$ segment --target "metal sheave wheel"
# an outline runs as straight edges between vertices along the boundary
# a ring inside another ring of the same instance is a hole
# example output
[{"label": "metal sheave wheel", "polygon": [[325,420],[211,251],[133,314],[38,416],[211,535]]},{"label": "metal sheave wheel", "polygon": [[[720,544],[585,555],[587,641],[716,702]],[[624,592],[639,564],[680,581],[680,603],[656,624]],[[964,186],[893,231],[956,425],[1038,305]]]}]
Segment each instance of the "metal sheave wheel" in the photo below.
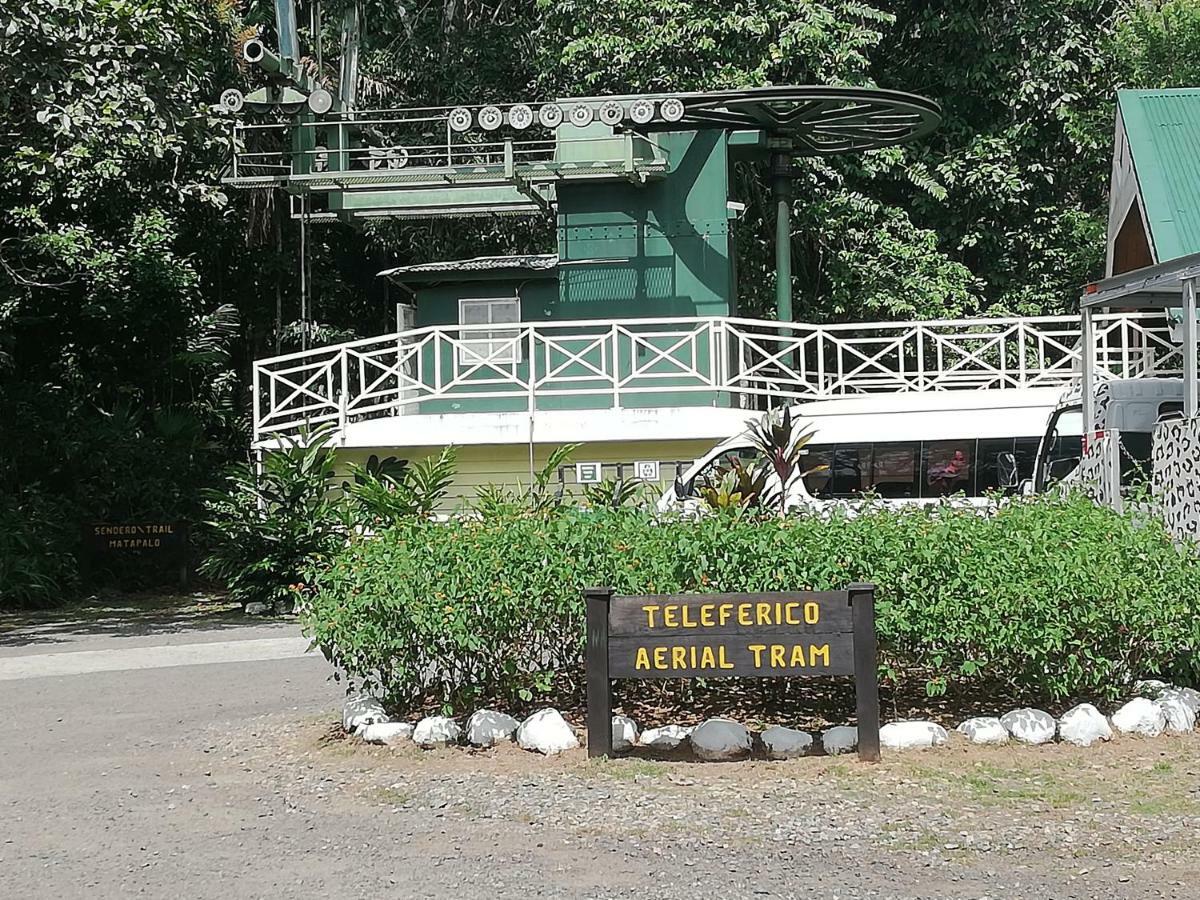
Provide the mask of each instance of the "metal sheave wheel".
[{"label": "metal sheave wheel", "polygon": [[532,110],[528,105],[522,104],[518,104],[511,107],[508,112],[508,120],[511,127],[517,130],[523,130],[529,127],[533,121],[533,114]]},{"label": "metal sheave wheel", "polygon": [[223,91],[220,96],[219,101],[220,106],[228,113],[237,113],[244,107],[244,96],[241,91],[235,88],[230,88]]},{"label": "metal sheave wheel", "polygon": [[482,107],[478,114],[478,123],[483,130],[490,131],[494,131],[503,123],[504,117],[499,108],[493,105]]},{"label": "metal sheave wheel", "polygon": [[660,113],[663,119],[669,122],[678,122],[684,117],[685,109],[682,101],[677,98],[672,97],[662,101],[660,108]]},{"label": "metal sheave wheel", "polygon": [[613,100],[603,102],[599,108],[598,117],[603,124],[611,126],[615,126],[621,122],[625,115],[624,110],[620,102]]},{"label": "metal sheave wheel", "polygon": [[473,119],[470,110],[464,107],[457,107],[450,112],[448,117],[449,127],[456,132],[465,132],[471,127]]},{"label": "metal sheave wheel", "polygon": [[653,120],[655,113],[655,105],[654,101],[646,98],[640,98],[631,103],[629,109],[629,114],[630,118],[635,124],[642,125],[648,124]]},{"label": "metal sheave wheel", "polygon": [[538,115],[539,121],[545,128],[554,129],[561,125],[564,118],[564,114],[562,108],[557,104],[545,104],[540,109]]},{"label": "metal sheave wheel", "polygon": [[569,118],[572,125],[579,127],[583,127],[588,125],[592,122],[594,113],[592,108],[585,104],[580,103],[573,106],[570,111]]},{"label": "metal sheave wheel", "polygon": [[307,101],[307,105],[312,112],[319,115],[329,112],[333,104],[333,98],[331,93],[327,90],[323,88],[316,88],[309,95]]}]

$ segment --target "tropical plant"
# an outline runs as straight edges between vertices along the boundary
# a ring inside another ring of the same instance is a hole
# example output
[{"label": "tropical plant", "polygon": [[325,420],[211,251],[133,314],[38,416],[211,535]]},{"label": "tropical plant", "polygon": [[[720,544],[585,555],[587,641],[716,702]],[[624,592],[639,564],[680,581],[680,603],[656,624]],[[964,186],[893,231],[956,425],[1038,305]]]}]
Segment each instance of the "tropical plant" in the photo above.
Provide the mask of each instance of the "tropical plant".
[{"label": "tropical plant", "polygon": [[626,481],[618,479],[607,478],[598,483],[585,485],[583,493],[586,504],[591,508],[605,508],[614,509],[623,507],[635,501],[644,488],[643,483],[636,481]]},{"label": "tropical plant", "polygon": [[762,463],[775,477],[767,485],[767,493],[762,502],[767,506],[773,506],[781,516],[786,513],[793,488],[804,477],[828,469],[824,464],[804,470],[801,465],[805,449],[815,435],[815,429],[801,430],[793,419],[790,408],[786,406],[780,411],[770,411],[757,420],[747,420],[746,436],[754,450],[760,455]]},{"label": "tropical plant", "polygon": [[382,461],[373,455],[365,465],[351,466],[353,482],[344,484],[349,506],[356,520],[375,526],[392,524],[407,517],[429,518],[445,498],[457,469],[457,453],[453,446],[444,448],[438,456],[431,456],[413,463],[402,464],[392,456]]},{"label": "tropical plant", "polygon": [[349,525],[345,506],[336,482],[334,454],[328,444],[332,429],[324,429],[298,440],[281,439],[281,446],[263,454],[260,467],[244,463],[233,465],[226,474],[224,488],[207,490],[204,497],[209,554],[201,563],[201,571],[222,581],[233,599],[244,604],[259,602],[276,609],[286,608],[306,595],[311,572],[329,559],[344,544]]}]

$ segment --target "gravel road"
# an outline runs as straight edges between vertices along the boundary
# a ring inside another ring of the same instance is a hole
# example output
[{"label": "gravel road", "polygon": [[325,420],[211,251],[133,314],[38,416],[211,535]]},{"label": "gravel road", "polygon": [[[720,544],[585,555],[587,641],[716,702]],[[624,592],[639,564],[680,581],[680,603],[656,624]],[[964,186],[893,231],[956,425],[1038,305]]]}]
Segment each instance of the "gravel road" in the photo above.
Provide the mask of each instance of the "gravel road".
[{"label": "gravel road", "polygon": [[367,747],[336,735],[340,692],[320,658],[297,656],[234,662],[224,645],[210,663],[195,664],[203,644],[286,639],[295,630],[257,627],[158,633],[156,646],[187,643],[186,665],[112,669],[82,674],[38,674],[38,655],[147,647],[145,634],[72,638],[69,646],[22,645],[10,628],[0,657],[27,656],[19,675],[0,683],[0,714],[8,727],[0,735],[0,897],[232,897],[635,898],[1100,898],[1194,898],[1200,895],[1196,830],[1200,823],[1200,734],[1144,740],[1125,738],[1100,748],[977,749],[957,742],[948,750],[892,755],[875,767],[842,758],[708,765],[640,759],[588,762],[582,750],[549,760],[508,747],[480,753]]}]

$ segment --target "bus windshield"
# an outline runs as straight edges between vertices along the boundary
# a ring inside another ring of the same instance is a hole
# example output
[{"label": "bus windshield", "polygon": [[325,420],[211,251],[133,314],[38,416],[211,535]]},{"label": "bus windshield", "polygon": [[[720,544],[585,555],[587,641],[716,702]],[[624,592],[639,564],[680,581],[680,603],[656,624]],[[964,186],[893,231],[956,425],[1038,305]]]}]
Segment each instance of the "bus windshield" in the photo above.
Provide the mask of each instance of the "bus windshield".
[{"label": "bus windshield", "polygon": [[1051,417],[1042,445],[1041,460],[1035,486],[1039,492],[1059,481],[1078,466],[1082,455],[1083,414],[1080,406],[1059,408]]}]

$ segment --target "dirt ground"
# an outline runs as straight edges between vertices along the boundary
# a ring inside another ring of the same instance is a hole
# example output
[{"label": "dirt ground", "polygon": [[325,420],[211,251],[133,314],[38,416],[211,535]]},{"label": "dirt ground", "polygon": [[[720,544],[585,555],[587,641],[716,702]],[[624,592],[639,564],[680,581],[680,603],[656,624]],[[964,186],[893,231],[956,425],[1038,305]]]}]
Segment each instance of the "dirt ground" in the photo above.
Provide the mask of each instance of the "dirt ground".
[{"label": "dirt ground", "polygon": [[[507,746],[484,752],[369,747],[337,733],[342,692],[318,655],[254,660],[251,649],[295,632],[294,624],[244,622],[216,605],[123,624],[120,615],[0,623],[0,663],[21,661],[21,674],[0,683],[0,898],[209,897],[584,898],[973,898],[1129,898],[1200,898],[1200,734],[1144,739],[1124,737],[1088,750],[1069,746],[976,748],[954,737],[948,749],[887,755],[879,766],[844,757],[714,764],[643,758],[590,762],[582,750],[547,759]],[[80,651],[129,660],[128,668],[62,676],[58,657]],[[220,663],[165,665],[162,656],[177,647],[192,661],[220,648]],[[230,662],[230,644],[245,640],[245,660]]]}]

